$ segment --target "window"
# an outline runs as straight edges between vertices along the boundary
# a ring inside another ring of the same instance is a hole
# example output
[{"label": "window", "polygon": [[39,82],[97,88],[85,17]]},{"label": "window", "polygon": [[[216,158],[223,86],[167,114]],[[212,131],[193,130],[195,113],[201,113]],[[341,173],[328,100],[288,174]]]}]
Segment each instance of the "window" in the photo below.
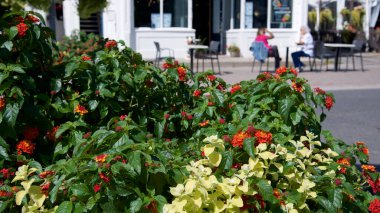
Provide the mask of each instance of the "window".
[{"label": "window", "polygon": [[234,21],[233,28],[236,29],[240,28],[240,21],[241,13],[240,15],[241,0],[236,0],[234,1],[233,10],[233,15]]},{"label": "window", "polygon": [[259,0],[246,0],[245,5],[245,28],[247,29],[254,28],[267,27],[267,13],[268,5],[267,1]]},{"label": "window", "polygon": [[292,26],[292,0],[272,0],[271,9],[271,20],[270,27],[273,28],[291,28]]},{"label": "window", "polygon": [[[168,27],[188,27],[188,0],[135,0],[134,2],[135,12],[135,27],[167,28]],[[163,11],[159,9],[163,7]]]},{"label": "window", "polygon": [[164,27],[187,27],[188,25],[188,14],[187,16],[188,8],[188,4],[187,0],[164,0],[164,14],[163,18],[164,22]]}]

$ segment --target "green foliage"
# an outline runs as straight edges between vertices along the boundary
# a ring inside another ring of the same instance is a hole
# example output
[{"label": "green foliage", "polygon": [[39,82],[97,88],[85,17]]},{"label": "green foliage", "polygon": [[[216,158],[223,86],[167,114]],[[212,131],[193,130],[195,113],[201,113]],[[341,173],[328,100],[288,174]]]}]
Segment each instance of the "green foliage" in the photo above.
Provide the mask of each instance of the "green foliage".
[{"label": "green foliage", "polygon": [[87,18],[91,16],[91,14],[99,12],[107,6],[108,4],[107,0],[80,0],[78,3],[78,8],[79,16],[83,18]]}]

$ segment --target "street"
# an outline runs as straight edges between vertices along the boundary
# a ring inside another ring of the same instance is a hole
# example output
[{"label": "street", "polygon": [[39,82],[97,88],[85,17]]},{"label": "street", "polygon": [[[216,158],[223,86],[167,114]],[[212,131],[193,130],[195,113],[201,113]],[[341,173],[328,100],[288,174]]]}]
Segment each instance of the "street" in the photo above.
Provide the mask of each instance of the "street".
[{"label": "street", "polygon": [[370,163],[380,166],[380,145],[379,147],[380,139],[380,89],[373,89],[371,90],[348,90],[332,91],[335,97],[336,102],[333,108],[327,112],[327,118],[322,124],[322,128],[325,129],[330,130],[334,136],[341,139],[350,145],[358,141],[365,141],[370,151]]}]

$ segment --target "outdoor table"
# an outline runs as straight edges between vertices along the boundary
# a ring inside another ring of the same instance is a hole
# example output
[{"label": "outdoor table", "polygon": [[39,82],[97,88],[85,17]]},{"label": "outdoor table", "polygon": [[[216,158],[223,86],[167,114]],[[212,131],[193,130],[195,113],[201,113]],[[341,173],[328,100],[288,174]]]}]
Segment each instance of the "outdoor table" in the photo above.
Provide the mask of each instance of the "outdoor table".
[{"label": "outdoor table", "polygon": [[285,63],[285,67],[288,67],[289,63],[289,50],[291,47],[298,48],[302,46],[303,45],[294,44],[296,45],[287,45],[286,48],[286,54]]},{"label": "outdoor table", "polygon": [[193,44],[189,45],[188,44],[188,48],[190,53],[190,69],[192,70],[190,70],[192,74],[194,74],[193,71],[193,66],[194,54],[194,50],[203,49],[208,49],[208,46],[204,45],[200,45]]},{"label": "outdoor table", "polygon": [[335,43],[325,43],[324,45],[325,47],[336,48],[335,60],[334,65],[334,70],[337,71],[338,71],[339,68],[338,64],[340,56],[341,49],[344,48],[353,48],[356,46],[353,44]]}]

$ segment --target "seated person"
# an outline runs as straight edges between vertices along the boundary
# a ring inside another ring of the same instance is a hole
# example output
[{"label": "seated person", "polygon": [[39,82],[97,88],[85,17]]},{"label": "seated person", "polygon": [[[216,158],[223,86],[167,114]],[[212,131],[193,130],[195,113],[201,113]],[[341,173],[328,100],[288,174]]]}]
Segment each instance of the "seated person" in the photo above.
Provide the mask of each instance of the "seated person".
[{"label": "seated person", "polygon": [[279,56],[278,49],[276,45],[272,45],[272,46],[268,44],[268,39],[270,39],[274,38],[273,33],[267,30],[267,29],[263,27],[258,29],[256,39],[255,37],[255,42],[263,42],[266,47],[267,47],[268,51],[268,56],[276,58],[275,59],[275,64],[276,70],[280,65],[281,58]]},{"label": "seated person", "polygon": [[313,55],[314,44],[313,43],[313,38],[311,34],[310,33],[310,29],[306,26],[302,26],[300,30],[300,38],[298,42],[295,44],[300,45],[302,45],[301,50],[299,51],[294,52],[291,54],[294,66],[299,70],[297,71],[303,71],[303,67],[306,66],[300,61],[300,57],[312,57]]}]

